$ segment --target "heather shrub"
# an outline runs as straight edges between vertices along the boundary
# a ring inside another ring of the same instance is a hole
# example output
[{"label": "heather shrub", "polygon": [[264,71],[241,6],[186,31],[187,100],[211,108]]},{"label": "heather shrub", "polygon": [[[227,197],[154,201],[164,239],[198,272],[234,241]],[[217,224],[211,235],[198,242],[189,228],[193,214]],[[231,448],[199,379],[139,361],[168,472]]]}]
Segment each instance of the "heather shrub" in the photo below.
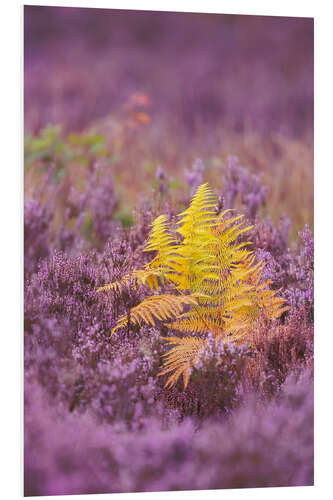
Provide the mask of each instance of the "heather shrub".
[{"label": "heather shrub", "polygon": [[[158,363],[156,348],[157,339],[153,337],[153,332],[149,332],[149,336],[139,340],[135,343],[127,342],[111,346],[107,355],[101,356],[96,344],[87,341],[85,346],[73,349],[73,357],[80,367],[81,375],[75,394],[73,394],[71,384],[68,384],[68,391],[72,394],[63,396],[70,402],[70,411],[77,410],[81,412],[86,410],[97,418],[99,422],[105,421],[110,422],[116,421],[121,425],[139,429],[144,423],[144,418],[148,415],[160,415],[161,411],[160,405],[155,400],[155,386],[154,377],[157,371]],[[96,350],[98,355],[96,360]]]},{"label": "heather shrub", "polygon": [[[93,167],[93,173],[89,179],[89,183],[87,189],[88,197],[87,206],[86,233],[95,247],[102,248],[109,238],[120,230],[121,224],[114,220],[114,213],[117,207],[118,199],[115,193],[113,177],[110,167],[103,169],[99,163],[95,163]],[[92,225],[90,228],[88,224]]]},{"label": "heather shrub", "polygon": [[24,204],[24,270],[25,276],[28,276],[37,270],[39,261],[49,255],[50,249],[50,226],[52,218],[52,215],[47,206],[43,206],[39,201],[30,198],[26,198]]},{"label": "heather shrub", "polygon": [[233,413],[232,417],[220,422],[208,421],[198,428],[189,416],[179,424],[170,419],[167,425],[162,425],[159,419],[148,419],[142,430],[128,431],[112,424],[96,426],[95,422],[88,414],[79,416],[67,413],[62,418],[47,406],[39,390],[33,385],[26,386],[25,443],[25,495],[73,494],[201,489],[311,485],[313,481],[313,388],[309,372],[305,371],[297,375],[290,374],[277,398],[266,406],[258,405],[251,399]]},{"label": "heather shrub", "polygon": [[287,288],[285,295],[291,305],[295,307],[299,307],[303,305],[308,309],[310,318],[313,320],[314,303],[314,237],[307,224],[305,230],[300,232],[299,235],[302,241],[298,253],[295,258],[290,270],[290,273],[293,279],[293,286]]},{"label": "heather shrub", "polygon": [[100,337],[97,328],[91,327],[75,335],[71,331],[69,322],[62,325],[54,319],[41,319],[33,324],[33,331],[26,335],[25,358],[26,382],[36,381],[48,396],[48,404],[53,407],[63,407],[68,412],[83,413],[87,412],[100,422],[104,421],[111,422],[116,421],[121,425],[137,428],[143,425],[142,420],[146,415],[161,414],[161,405],[155,401],[156,389],[154,379],[158,370],[159,357],[158,353],[159,347],[158,336],[152,330],[134,342],[115,342],[111,345]]},{"label": "heather shrub", "polygon": [[155,400],[155,382],[160,356],[160,341],[158,331],[151,328],[147,331],[132,329],[129,337],[125,331],[122,337],[108,338],[118,313],[123,313],[139,301],[141,292],[130,286],[107,296],[96,295],[96,288],[106,277],[115,279],[132,265],[131,261],[132,255],[129,245],[124,239],[112,245],[107,245],[103,253],[91,251],[85,255],[70,256],[56,250],[52,257],[43,261],[38,272],[27,282],[25,293],[25,359],[26,375],[39,383],[51,397],[50,404],[63,403],[69,412],[89,410],[100,420],[118,421],[131,426],[139,426],[144,415],[158,411],[159,405]]},{"label": "heather shrub", "polygon": [[[77,331],[83,326],[93,325],[96,321],[96,315],[101,308],[105,309],[104,305],[99,302],[95,292],[96,283],[107,274],[106,268],[98,264],[98,255],[94,252],[89,254],[72,257],[60,251],[55,251],[50,259],[43,261],[37,274],[32,277],[26,288],[26,320],[37,318],[41,312],[50,316],[70,319],[73,331]],[[110,313],[106,310],[103,319],[99,313],[99,318],[106,330],[110,322]]]},{"label": "heather shrub", "polygon": [[[134,222],[130,229],[128,236],[128,241],[130,246],[133,251],[137,251],[136,258],[140,258],[139,252],[142,248],[144,244],[149,233],[150,227],[153,217],[153,209],[152,204],[146,201],[142,201],[139,206],[134,209]],[[141,260],[143,257],[141,254]]]},{"label": "heather shrub", "polygon": [[293,310],[287,317],[284,324],[278,323],[272,326],[263,321],[260,329],[255,333],[254,340],[253,353],[246,367],[246,375],[244,378],[245,387],[249,387],[265,398],[277,393],[284,382],[291,372],[295,372],[307,368],[311,370],[313,366],[313,355],[314,351],[313,336],[313,324],[309,323],[307,309],[303,306],[302,308]]},{"label": "heather shrub", "polygon": [[105,297],[95,294],[98,285],[110,279],[118,279],[120,274],[129,270],[133,264],[133,255],[127,241],[119,239],[112,244],[107,244],[103,252],[91,251],[77,255],[69,255],[61,251],[55,250],[52,256],[41,263],[39,271],[26,284],[26,320],[30,317],[36,318],[40,312],[62,318],[62,317],[70,319],[73,330],[77,331],[88,326],[98,326],[99,330],[108,336],[114,320],[120,312],[126,310],[140,300],[140,291],[127,287],[120,293],[116,293]]},{"label": "heather shrub", "polygon": [[280,218],[278,225],[274,225],[272,219],[268,216],[264,218],[257,217],[253,228],[250,233],[256,251],[260,251],[267,252],[272,255],[273,258],[280,259],[288,252],[288,244],[290,237],[291,219],[284,214]]},{"label": "heather shrub", "polygon": [[254,221],[259,209],[265,206],[268,192],[268,187],[261,183],[261,176],[257,174],[251,174],[249,170],[240,165],[238,157],[234,156],[228,156],[226,164],[223,168],[224,179],[223,190],[223,196],[225,208],[234,208],[236,204],[240,204],[240,208],[251,221]]},{"label": "heather shrub", "polygon": [[206,435],[202,432],[198,437],[199,442],[200,458],[205,464],[207,474],[200,483],[200,488],[226,488],[312,485],[313,481],[313,387],[310,373],[304,371],[297,382],[297,376],[290,375],[277,399],[262,407],[256,407],[255,402],[250,402],[243,406],[222,428],[212,425],[208,427]]},{"label": "heather shrub", "polygon": [[208,335],[207,342],[202,346],[198,358],[191,371],[191,380],[185,391],[179,382],[174,388],[163,388],[159,395],[168,407],[178,409],[182,417],[191,416],[201,419],[211,416],[222,416],[231,412],[241,400],[242,394],[241,382],[244,370],[251,352],[247,346],[237,346],[230,342],[226,342],[221,339],[216,341],[212,335]]},{"label": "heather shrub", "polygon": [[194,162],[191,167],[191,169],[185,169],[184,172],[184,177],[186,182],[190,188],[191,189],[190,194],[190,196],[193,196],[198,187],[203,183],[203,174],[205,170],[205,167],[203,161],[199,158],[197,158]]},{"label": "heather shrub", "polygon": [[254,239],[256,246],[256,254],[258,258],[263,260],[266,264],[263,274],[263,279],[271,280],[275,289],[281,289],[281,294],[293,309],[302,307],[303,306],[307,309],[310,321],[313,320],[314,296],[314,242],[313,235],[307,224],[305,230],[299,232],[300,241],[298,243],[298,248],[293,250],[286,247],[286,238],[282,236],[281,238],[274,237],[275,244],[267,244],[268,238],[265,238],[266,232],[263,224],[259,224],[257,232],[258,237]]},{"label": "heather shrub", "polygon": [[[115,192],[112,168],[104,159],[99,159],[96,151],[86,166],[82,165],[82,158],[64,154],[63,147],[58,145],[49,159],[45,159],[42,153],[40,160],[34,159],[34,164],[30,166],[29,155],[26,159],[25,190],[30,195],[26,197],[25,206],[25,264],[26,272],[31,268],[36,271],[39,257],[45,257],[51,254],[54,249],[61,250],[74,254],[93,248],[102,249],[108,239],[120,231],[121,223],[114,219],[118,204],[118,198]],[[43,151],[47,146],[39,145],[36,137],[35,142]],[[78,170],[77,175],[73,174],[73,168]],[[62,154],[60,161],[57,155]],[[82,177],[82,168],[85,173]]]}]

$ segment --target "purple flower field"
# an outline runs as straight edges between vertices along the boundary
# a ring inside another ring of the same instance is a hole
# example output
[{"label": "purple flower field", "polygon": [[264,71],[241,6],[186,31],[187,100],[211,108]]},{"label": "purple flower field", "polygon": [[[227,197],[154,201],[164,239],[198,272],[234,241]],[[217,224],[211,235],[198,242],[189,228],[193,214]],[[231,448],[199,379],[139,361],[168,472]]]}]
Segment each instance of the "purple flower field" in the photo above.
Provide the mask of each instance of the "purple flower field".
[{"label": "purple flower field", "polygon": [[[24,496],[292,486],[313,485],[314,242],[313,235],[313,19],[193,14],[29,6],[24,11],[25,172],[24,229]],[[166,359],[179,361],[179,374],[170,382]],[[184,336],[201,346],[196,352],[185,351]],[[217,240],[222,242],[213,265],[209,260]],[[213,191],[203,200],[198,194],[207,183]],[[237,230],[238,216],[242,214],[246,233]],[[164,338],[178,339],[172,352]],[[140,312],[151,298],[154,308]],[[186,319],[186,329],[173,321]],[[282,310],[273,315],[275,300]],[[161,214],[169,222],[167,232]],[[207,207],[202,224],[198,219]]]}]

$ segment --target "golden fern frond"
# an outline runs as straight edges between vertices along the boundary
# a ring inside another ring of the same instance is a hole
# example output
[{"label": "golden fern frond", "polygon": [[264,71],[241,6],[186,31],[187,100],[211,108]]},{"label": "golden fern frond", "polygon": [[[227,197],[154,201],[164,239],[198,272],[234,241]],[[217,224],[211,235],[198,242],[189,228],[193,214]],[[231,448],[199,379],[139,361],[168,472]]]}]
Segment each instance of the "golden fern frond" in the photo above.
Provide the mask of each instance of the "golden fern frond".
[{"label": "golden fern frond", "polygon": [[263,289],[268,285],[262,284],[257,288],[253,288],[243,300],[236,301],[225,321],[225,330],[231,337],[233,341],[238,342],[243,340],[254,327],[259,320],[263,317],[271,320],[279,318],[284,312],[290,309],[285,304],[285,300],[281,297],[276,296],[277,291],[269,289]]},{"label": "golden fern frond", "polygon": [[183,312],[184,305],[195,305],[198,299],[194,296],[177,296],[169,294],[165,294],[163,295],[156,295],[148,297],[138,305],[132,308],[129,315],[123,315],[118,321],[116,326],[111,330],[111,336],[118,329],[127,325],[129,319],[130,323],[137,324],[146,323],[155,326],[155,321],[158,320],[162,321],[165,320],[169,320],[173,317],[176,317]]},{"label": "golden fern frond", "polygon": [[[206,298],[198,299],[198,304],[189,311],[182,314],[166,326],[185,333],[205,333],[212,332],[216,337],[225,336],[231,331],[227,328],[230,316],[237,321],[237,325],[241,321],[245,322],[246,315],[243,313],[248,311],[253,305],[252,301],[244,294],[243,296],[234,294],[229,291],[221,298],[218,294],[215,298],[211,297],[209,301]],[[240,309],[241,313],[238,312]]]},{"label": "golden fern frond", "polygon": [[262,285],[258,287],[256,295],[255,305],[256,309],[256,316],[258,318],[259,312],[265,314],[267,318],[275,319],[281,316],[281,314],[289,309],[289,307],[285,305],[285,300],[281,297],[277,296],[278,290],[264,289],[262,288],[266,285]]},{"label": "golden fern frond", "polygon": [[[199,186],[188,208],[177,216],[180,218],[177,231],[184,239],[183,244],[185,248],[187,243],[195,243],[197,243],[200,248],[206,243],[206,239],[210,236],[212,226],[215,225],[216,215],[215,209],[216,203],[216,196],[208,186],[208,184],[204,184]],[[194,250],[197,244],[194,244],[192,250]]]},{"label": "golden fern frond", "polygon": [[222,333],[222,327],[219,320],[214,321],[214,316],[209,316],[208,318],[200,317],[196,311],[192,316],[179,318],[172,322],[166,324],[166,326],[173,329],[183,333],[202,334],[206,333],[210,331],[216,335],[218,335],[218,332]]},{"label": "golden fern frond", "polygon": [[[215,211],[216,201],[216,196],[206,184],[199,186],[189,206],[185,211],[178,215],[179,221],[177,231],[183,238],[182,242],[178,246],[176,254],[172,257],[174,269],[181,269],[182,279],[186,290],[191,293],[199,291],[198,284],[202,279],[205,272],[205,265],[210,261],[210,247],[213,243],[214,239],[211,228],[215,223],[216,215]],[[176,282],[178,277],[175,277]]]},{"label": "golden fern frond", "polygon": [[182,377],[183,375],[184,389],[187,387],[191,373],[191,369],[198,359],[199,359],[200,351],[204,344],[204,339],[195,337],[185,337],[181,338],[175,337],[164,337],[163,339],[170,345],[174,345],[164,356],[165,358],[162,370],[159,372],[158,377],[168,373],[173,372],[166,382],[165,387],[171,387],[175,385],[181,375]]},{"label": "golden fern frond", "polygon": [[97,289],[97,292],[115,291],[120,292],[132,281],[135,289],[137,284],[142,285],[148,284],[152,291],[159,289],[158,280],[160,276],[160,272],[156,270],[146,269],[148,270],[136,270],[124,276],[118,281],[102,286]]},{"label": "golden fern frond", "polygon": [[152,224],[152,229],[149,236],[148,240],[143,251],[156,251],[157,254],[150,264],[150,268],[157,268],[163,266],[167,266],[168,262],[168,258],[170,254],[175,252],[176,248],[176,240],[172,236],[168,230],[167,225],[168,220],[166,215],[161,215],[155,219]]},{"label": "golden fern frond", "polygon": [[243,269],[248,272],[246,279],[247,283],[254,289],[248,291],[247,294],[252,303],[252,316],[257,317],[259,313],[263,313],[268,317],[275,319],[281,316],[281,314],[290,309],[285,304],[285,300],[277,295],[280,290],[273,290],[268,287],[272,283],[268,281],[260,284],[265,263],[262,260],[255,264],[255,255],[249,255],[241,264]]},{"label": "golden fern frond", "polygon": [[207,272],[207,265],[203,260],[202,253],[194,252],[190,256],[185,249],[180,247],[177,255],[172,255],[168,261],[168,268],[165,272],[165,278],[169,280],[175,287],[178,290],[194,292],[198,290],[194,287],[196,280],[201,280],[203,275]]}]

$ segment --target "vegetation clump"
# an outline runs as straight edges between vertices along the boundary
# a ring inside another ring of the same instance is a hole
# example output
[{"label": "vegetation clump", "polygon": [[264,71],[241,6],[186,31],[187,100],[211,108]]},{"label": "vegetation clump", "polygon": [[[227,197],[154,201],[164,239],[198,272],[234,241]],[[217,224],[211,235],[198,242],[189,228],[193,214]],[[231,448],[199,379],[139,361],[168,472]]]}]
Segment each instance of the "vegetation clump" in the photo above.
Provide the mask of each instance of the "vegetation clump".
[{"label": "vegetation clump", "polygon": [[[269,288],[270,281],[262,281],[263,262],[256,263],[253,251],[249,250],[249,242],[240,240],[240,236],[250,230],[252,226],[245,226],[242,215],[232,216],[229,209],[217,214],[216,209],[217,198],[207,184],[202,184],[196,191],[188,208],[180,214],[176,230],[173,234],[168,227],[166,215],[159,215],[152,224],[152,229],[144,250],[156,253],[152,260],[141,270],[137,270],[124,276],[121,280],[99,288],[98,291],[119,290],[132,279],[138,284],[143,285],[147,284],[153,294],[145,298],[142,302],[120,318],[111,333],[126,325],[130,322],[136,324],[148,323],[154,327],[157,320],[166,323],[167,328],[191,335],[165,337],[166,342],[173,347],[166,355],[161,375],[172,372],[166,384],[172,387],[181,375],[186,389],[193,365],[198,361],[207,341],[207,334],[212,333],[216,340],[231,340],[237,344],[249,341],[256,323],[263,315],[270,320],[277,318],[288,309],[284,300]],[[156,294],[166,289],[167,293]]]}]

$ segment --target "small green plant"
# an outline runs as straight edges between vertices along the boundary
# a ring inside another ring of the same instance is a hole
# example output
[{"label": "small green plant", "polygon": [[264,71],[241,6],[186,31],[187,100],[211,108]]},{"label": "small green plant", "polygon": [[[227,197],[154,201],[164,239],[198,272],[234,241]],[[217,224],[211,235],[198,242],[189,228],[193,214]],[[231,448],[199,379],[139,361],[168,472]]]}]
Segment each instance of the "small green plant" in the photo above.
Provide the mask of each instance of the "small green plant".
[{"label": "small green plant", "polygon": [[109,153],[105,143],[106,141],[104,136],[95,132],[65,135],[60,126],[47,126],[41,130],[37,136],[26,135],[24,143],[24,157],[25,167],[27,168],[39,161],[46,167],[53,163],[57,168],[57,170],[65,170],[69,163],[73,161],[83,165],[89,165],[90,162],[107,157]]},{"label": "small green plant", "polygon": [[[162,369],[158,375],[170,374],[166,385],[172,387],[182,375],[185,389],[188,383],[193,365],[198,361],[207,341],[207,334],[212,334],[216,340],[231,340],[238,345],[250,340],[257,321],[263,316],[271,320],[280,316],[286,309],[283,299],[277,296],[275,291],[269,289],[269,282],[261,283],[263,262],[255,263],[253,252],[249,250],[250,241],[239,241],[239,237],[253,226],[244,226],[243,215],[232,216],[229,209],[217,215],[216,210],[217,198],[207,184],[199,186],[188,208],[180,214],[177,229],[173,232],[169,229],[166,215],[161,215],[155,219],[144,251],[156,252],[155,257],[141,270],[137,270],[125,276],[119,281],[100,287],[97,291],[119,290],[131,281],[139,285],[149,285],[152,294],[130,310],[130,314],[120,317],[111,334],[130,323],[155,325],[157,321],[163,322],[169,328],[189,335],[181,337],[173,336],[163,338],[172,348],[166,353]],[[165,293],[160,293],[162,288]]]}]

